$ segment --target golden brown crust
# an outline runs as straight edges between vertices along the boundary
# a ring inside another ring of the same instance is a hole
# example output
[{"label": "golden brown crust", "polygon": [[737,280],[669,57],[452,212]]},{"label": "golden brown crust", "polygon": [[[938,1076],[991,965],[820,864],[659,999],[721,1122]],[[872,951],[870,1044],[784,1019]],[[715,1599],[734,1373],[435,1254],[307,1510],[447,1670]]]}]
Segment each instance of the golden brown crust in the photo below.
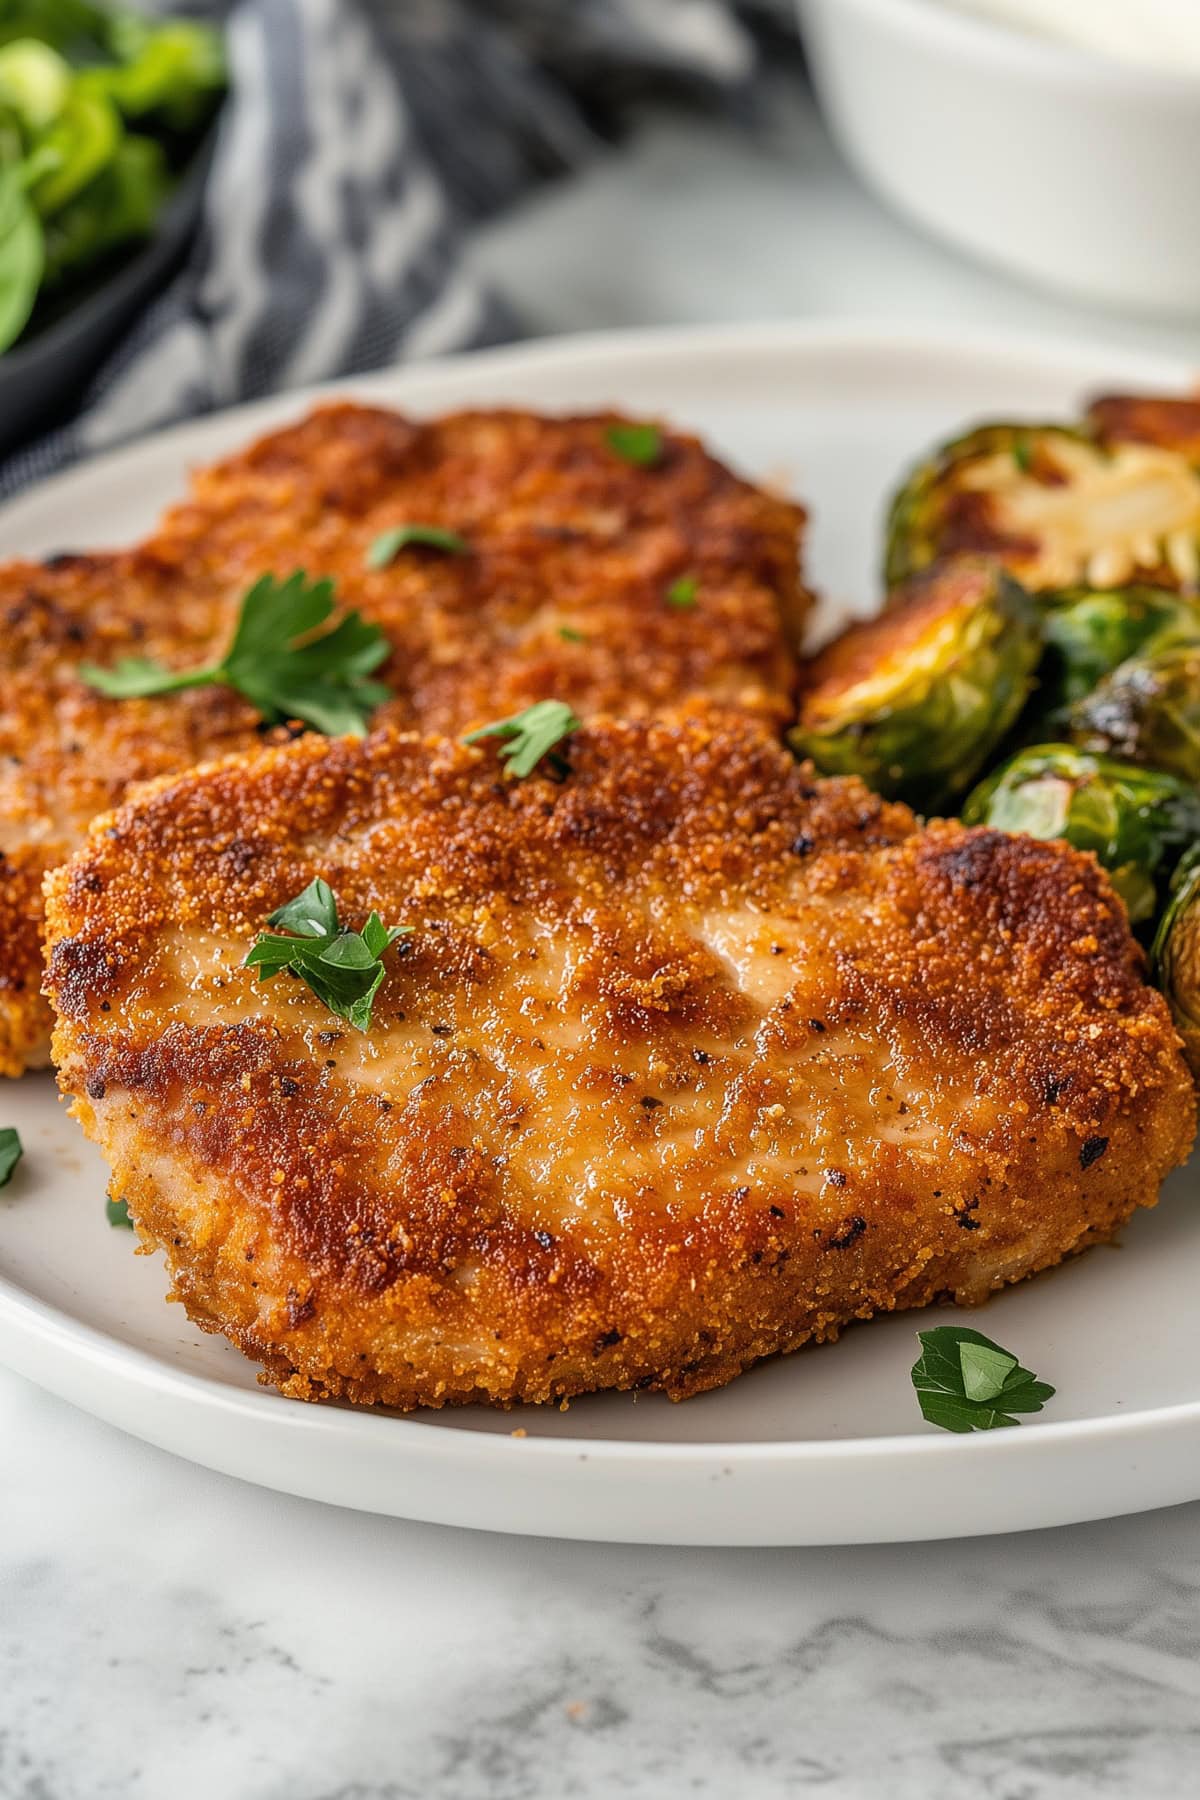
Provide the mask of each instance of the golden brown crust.
[{"label": "golden brown crust", "polygon": [[[550,1399],[599,1387],[660,1386],[677,1397],[724,1382],[757,1357],[835,1335],[848,1320],[950,1294],[969,1302],[1113,1231],[1187,1153],[1195,1123],[1192,1085],[1161,997],[1150,991],[1121,907],[1095,861],[1065,848],[944,823],[926,829],[852,780],[819,783],[751,725],[695,721],[667,727],[599,722],[572,738],[567,779],[503,780],[495,751],[382,732],[361,744],[311,741],[167,782],[95,826],[86,848],[48,883],[57,1061],[85,1128],[101,1142],[146,1241],[164,1246],[176,1289],[199,1324],[224,1331],[289,1394],[394,1405]],[[414,932],[390,958],[370,1034],[354,1033],[287,976],[259,987],[240,963],[267,913],[320,873],[354,924],[372,907]]]},{"label": "golden brown crust", "polygon": [[[50,1023],[37,994],[40,966],[38,887],[42,872],[71,850],[95,815],[118,803],[133,785],[260,742],[257,713],[228,690],[202,689],[142,701],[109,701],[77,680],[78,665],[138,654],[178,667],[203,666],[225,647],[241,593],[262,572],[335,575],[340,602],[377,620],[395,647],[382,676],[396,694],[379,717],[452,735],[546,697],[562,697],[584,714],[656,715],[714,704],[747,713],[780,730],[790,714],[797,644],[807,603],[797,568],[802,509],[740,482],[693,439],[664,431],[662,459],[652,468],[634,467],[615,453],[606,435],[615,415],[555,420],[520,412],[463,413],[423,422],[373,407],[329,405],[195,476],[191,494],[143,545],[128,552],[60,557],[0,566],[0,621],[6,650],[0,733],[0,1073],[15,1073]],[[453,527],[471,542],[466,557],[410,549],[381,572],[366,568],[366,549],[385,528],[409,521]],[[697,578],[693,608],[667,605],[666,590],[684,573]]]},{"label": "golden brown crust", "polygon": [[1101,442],[1112,444],[1124,442],[1143,443],[1181,452],[1194,461],[1200,460],[1200,397],[1175,397],[1132,395],[1108,395],[1097,398],[1088,409],[1087,421]]}]

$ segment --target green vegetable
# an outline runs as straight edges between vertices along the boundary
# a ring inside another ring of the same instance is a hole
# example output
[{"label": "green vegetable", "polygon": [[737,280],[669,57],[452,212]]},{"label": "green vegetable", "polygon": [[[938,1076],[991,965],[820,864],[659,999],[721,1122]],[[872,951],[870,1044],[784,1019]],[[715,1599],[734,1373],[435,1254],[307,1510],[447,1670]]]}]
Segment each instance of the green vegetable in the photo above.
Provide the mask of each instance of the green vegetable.
[{"label": "green vegetable", "polygon": [[698,578],[694,575],[684,575],[679,578],[668,588],[665,596],[668,606],[678,609],[690,609],[695,606],[698,589]]},{"label": "green vegetable", "polygon": [[109,45],[119,61],[113,66],[87,72],[87,79],[103,86],[122,114],[128,119],[142,120],[153,114],[174,132],[191,131],[207,117],[225,87],[226,71],[220,38],[208,26],[184,20],[152,21],[127,11],[116,14],[109,32]]},{"label": "green vegetable", "polygon": [[1020,1424],[1014,1414],[1039,1412],[1056,1390],[1022,1367],[1015,1356],[978,1332],[964,1326],[944,1326],[917,1333],[922,1350],[910,1373],[923,1417],[930,1423],[958,1434]]},{"label": "green vegetable", "polygon": [[285,968],[305,983],[330,1011],[365,1033],[370,1027],[374,999],[386,972],[382,959],[388,948],[412,927],[385,927],[376,911],[371,911],[360,934],[339,924],[336,900],[329,886],[319,877],[292,900],[271,914],[267,923],[294,935],[262,932],[245,959],[245,966],[258,968],[260,981],[271,981]]},{"label": "green vegetable", "polygon": [[27,38],[9,42],[0,49],[0,108],[8,109],[24,133],[32,136],[47,129],[62,113],[67,103],[72,77],[69,65],[56,51],[37,39]]},{"label": "green vegetable", "polygon": [[377,570],[389,566],[401,549],[415,545],[440,551],[452,555],[464,555],[469,553],[470,545],[464,537],[452,530],[426,524],[408,523],[393,528],[377,536],[368,550],[366,561],[369,568]]},{"label": "green vegetable", "polygon": [[44,266],[44,242],[42,229],[26,191],[20,170],[16,166],[0,164],[0,354],[16,341],[27,323],[36,300]]},{"label": "green vegetable", "polygon": [[1093,852],[1108,873],[1134,924],[1146,921],[1157,911],[1160,886],[1181,848],[1200,836],[1200,794],[1191,785],[1167,774],[1092,755],[1069,745],[1053,744],[1021,750],[970,793],[962,809],[964,822],[1045,840],[1064,840],[1079,849]]},{"label": "green vegetable", "polygon": [[379,628],[352,611],[325,633],[314,635],[333,612],[334,582],[328,579],[311,581],[298,570],[284,581],[266,574],[245,595],[231,646],[221,662],[194,671],[174,672],[141,658],[122,659],[111,671],[85,664],[77,671],[84,682],[112,698],[146,697],[206,685],[226,685],[244,695],[270,723],[296,718],[329,735],[364,733],[371,710],[391,695],[386,685],[365,678],[388,657],[389,645]]},{"label": "green vegetable", "polygon": [[[150,236],[182,166],[218,102],[226,81],[221,37],[208,26],[178,19],[153,20],[119,7],[116,11],[71,0],[0,0],[0,354],[15,344],[38,314],[35,302],[44,290],[59,304],[67,284],[82,280],[122,248]],[[126,131],[129,119],[142,124],[140,135]]]},{"label": "green vegetable", "polygon": [[1156,980],[1169,1005],[1194,1074],[1200,1079],[1200,843],[1193,845],[1180,860],[1170,883],[1170,896],[1153,940],[1152,957]]},{"label": "green vegetable", "polygon": [[1017,717],[1029,691],[1040,650],[1037,616],[1025,592],[994,564],[965,560],[947,565],[908,587],[881,616],[850,627],[811,663],[796,725],[788,735],[793,749],[827,774],[857,774],[880,793],[901,797],[925,812],[941,809],[963,790]]},{"label": "green vegetable", "polygon": [[1076,702],[1069,714],[1071,740],[1088,750],[1101,751],[1147,767],[1168,771],[1193,784],[1200,783],[1200,641],[1188,643],[1167,642],[1161,649],[1152,642],[1143,655],[1127,660],[1101,681],[1093,692]]},{"label": "green vegetable", "polygon": [[559,630],[558,635],[563,641],[580,644],[588,642],[586,635],[572,627],[562,626]]},{"label": "green vegetable", "polygon": [[611,424],[605,433],[610,446],[621,459],[634,465],[647,467],[652,466],[660,460],[663,449],[662,434],[655,425],[647,423],[624,423]]},{"label": "green vegetable", "polygon": [[48,292],[101,257],[149,234],[171,184],[163,152],[153,139],[130,134],[120,142],[111,163],[85,191],[47,222],[45,228],[45,287]]},{"label": "green vegetable", "polygon": [[1076,588],[1045,594],[1039,598],[1045,654],[1039,669],[1034,709],[1042,721],[1060,723],[1067,708],[1091,692],[1102,678],[1151,643],[1159,647],[1170,641],[1200,641],[1200,605],[1167,589],[1139,586],[1108,590]]},{"label": "green vegetable", "polygon": [[42,219],[49,219],[91,183],[112,162],[121,140],[122,128],[117,112],[105,97],[75,87],[62,111],[36,144],[46,169],[31,185],[31,197]]},{"label": "green vegetable", "polygon": [[23,1154],[23,1149],[19,1135],[15,1127],[0,1128],[0,1188],[8,1184]]},{"label": "green vegetable", "polygon": [[1096,588],[1112,588],[1143,580],[1174,588],[1195,588],[1200,577],[1200,472],[1179,451],[1143,443],[1097,443],[1089,427],[1004,423],[984,425],[946,445],[912,472],[892,502],[887,531],[886,570],[889,587],[942,559],[966,553],[993,556],[1032,591],[1057,590],[1085,582]]},{"label": "green vegetable", "polygon": [[551,754],[566,737],[580,728],[582,722],[567,704],[554,700],[542,700],[516,715],[489,724],[469,734],[463,741],[470,745],[493,736],[506,740],[501,752],[510,773],[519,778],[527,777],[541,760],[549,756],[552,770],[560,776],[567,772],[565,757]]},{"label": "green vegetable", "polygon": [[130,1216],[127,1202],[123,1199],[115,1200],[109,1196],[105,1203],[105,1210],[107,1221],[113,1228],[133,1229],[133,1222]]}]

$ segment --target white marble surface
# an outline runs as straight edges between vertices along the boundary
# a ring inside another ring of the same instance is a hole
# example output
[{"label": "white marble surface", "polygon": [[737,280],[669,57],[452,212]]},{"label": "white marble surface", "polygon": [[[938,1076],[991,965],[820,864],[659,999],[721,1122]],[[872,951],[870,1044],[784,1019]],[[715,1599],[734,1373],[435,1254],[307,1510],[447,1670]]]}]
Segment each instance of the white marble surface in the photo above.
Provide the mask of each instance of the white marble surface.
[{"label": "white marble surface", "polygon": [[[818,1791],[845,1800],[1171,1800],[1195,1790],[1200,1737],[1200,1507],[1038,1536],[909,1548],[736,1554],[595,1547],[478,1536],[346,1514],[244,1487],[123,1438],[11,1376],[0,1374],[0,1800],[553,1800],[574,1796],[766,1800]],[[544,330],[686,319],[833,314],[1005,325],[1193,351],[1195,331],[1084,316],[963,265],[886,218],[845,176],[812,119],[793,103],[755,143],[669,118],[651,121],[633,151],[542,197],[480,242],[480,260]]]}]

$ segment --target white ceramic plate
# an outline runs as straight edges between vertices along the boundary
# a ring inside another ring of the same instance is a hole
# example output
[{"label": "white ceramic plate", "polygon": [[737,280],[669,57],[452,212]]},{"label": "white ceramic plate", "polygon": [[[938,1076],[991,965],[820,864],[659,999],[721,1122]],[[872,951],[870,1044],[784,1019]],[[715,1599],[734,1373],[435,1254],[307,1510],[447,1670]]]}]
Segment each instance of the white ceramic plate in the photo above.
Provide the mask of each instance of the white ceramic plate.
[{"label": "white ceramic plate", "polygon": [[[767,1363],[722,1391],[675,1406],[657,1396],[598,1396],[559,1410],[504,1414],[475,1409],[405,1418],[293,1403],[258,1388],[251,1365],[165,1303],[159,1259],[133,1257],[130,1236],[105,1223],[103,1163],[58,1107],[48,1076],[0,1089],[0,1122],[20,1125],[28,1156],[0,1201],[0,1355],[21,1372],[126,1430],[202,1463],[286,1491],[379,1512],[482,1528],[577,1538],[740,1545],[903,1540],[1049,1526],[1200,1497],[1200,1375],[1195,1318],[1200,1229],[1193,1175],[1176,1176],[1157,1211],[1134,1219],[1117,1249],[1102,1249],[994,1299],[971,1319],[1059,1388],[1047,1411],[1018,1429],[960,1439],[923,1424],[907,1377],[923,1315],[900,1315],[851,1330],[841,1343]],[[900,470],[924,447],[980,416],[1068,416],[1090,390],[1124,384],[1180,388],[1194,372],[1161,362],[1010,343],[953,345],[843,329],[780,327],[564,340],[342,383],[338,391],[423,410],[494,401],[565,410],[614,403],[693,426],[746,471],[790,484],[814,509],[810,570],[837,604],[874,605],[881,503]],[[299,412],[297,396],[189,425],[52,481],[0,514],[0,556],[117,542],[144,529],[181,486],[186,469]]]}]

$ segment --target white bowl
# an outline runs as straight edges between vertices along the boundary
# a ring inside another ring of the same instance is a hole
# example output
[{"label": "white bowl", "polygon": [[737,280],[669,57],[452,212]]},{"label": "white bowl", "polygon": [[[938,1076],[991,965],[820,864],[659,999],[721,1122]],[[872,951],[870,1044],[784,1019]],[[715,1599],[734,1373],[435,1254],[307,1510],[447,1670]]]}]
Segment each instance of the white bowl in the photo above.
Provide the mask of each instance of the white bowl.
[{"label": "white bowl", "polygon": [[1126,64],[955,12],[938,0],[799,0],[806,49],[826,116],[847,157],[869,184],[915,222],[1015,275],[1095,303],[1165,313],[1200,312],[1200,232],[1196,228],[1196,195],[1200,180],[1200,82],[1191,77]]}]

